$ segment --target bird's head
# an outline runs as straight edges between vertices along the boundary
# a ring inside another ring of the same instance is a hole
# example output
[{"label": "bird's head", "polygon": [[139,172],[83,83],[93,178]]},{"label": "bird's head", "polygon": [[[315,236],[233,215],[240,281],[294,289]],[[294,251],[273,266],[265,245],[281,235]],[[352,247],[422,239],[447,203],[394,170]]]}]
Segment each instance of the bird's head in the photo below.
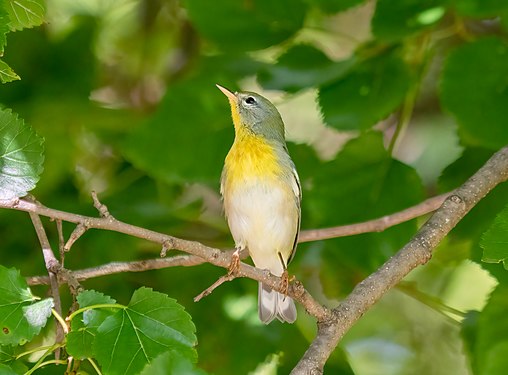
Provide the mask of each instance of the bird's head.
[{"label": "bird's head", "polygon": [[275,106],[266,98],[254,92],[233,92],[219,85],[216,86],[224,93],[228,99],[230,104],[234,126],[237,133],[246,130],[270,140],[284,142],[284,125],[281,117]]}]

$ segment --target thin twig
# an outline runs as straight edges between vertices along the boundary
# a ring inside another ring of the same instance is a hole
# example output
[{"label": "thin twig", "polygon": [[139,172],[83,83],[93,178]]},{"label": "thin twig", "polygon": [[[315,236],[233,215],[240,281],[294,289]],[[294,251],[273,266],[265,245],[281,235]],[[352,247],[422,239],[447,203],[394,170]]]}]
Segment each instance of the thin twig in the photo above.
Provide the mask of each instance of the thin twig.
[{"label": "thin twig", "polygon": [[106,205],[101,203],[98,198],[97,193],[94,191],[91,192],[94,206],[98,211],[101,217],[106,218],[110,218],[111,216],[108,209]]},{"label": "thin twig", "polygon": [[321,374],[325,363],[344,335],[362,315],[414,268],[427,262],[431,257],[433,251],[439,243],[476,204],[498,184],[508,179],[508,147],[505,147],[491,157],[483,167],[447,198],[443,204],[400,251],[383,264],[378,270],[359,283],[340,305],[333,309],[332,318],[328,321],[318,322],[318,334],[291,374]]},{"label": "thin twig", "polygon": [[[139,227],[109,218],[96,218],[79,215],[49,208],[44,206],[38,202],[26,201],[28,200],[20,199],[15,201],[0,201],[0,207],[9,208],[29,212],[33,212],[41,215],[76,223],[84,225],[88,228],[92,228],[115,231],[161,244],[168,242],[173,244],[174,248],[203,259],[207,262],[223,268],[228,268],[231,263],[232,254],[218,249],[206,246],[198,242],[186,240],[171,236],[144,228]],[[329,314],[329,310],[317,302],[303,287],[300,283],[292,283],[288,291],[288,295],[303,304],[308,312],[313,315],[318,319],[325,319]],[[237,277],[247,277],[264,283],[268,286],[277,291],[282,292],[280,278],[276,276],[266,273],[261,270],[241,262]]]},{"label": "thin twig", "polygon": [[[391,227],[426,214],[435,210],[441,205],[444,200],[450,193],[446,193],[441,195],[430,198],[416,205],[396,213],[365,222],[348,225],[302,231],[300,235],[299,242],[307,242],[371,232],[381,232]],[[92,268],[72,271],[77,280],[81,280],[118,273],[127,272],[139,272],[176,266],[195,266],[206,262],[203,258],[191,255],[183,255],[164,259],[152,259],[140,261],[126,262],[115,262]],[[35,276],[27,278],[29,285],[47,284],[49,282],[47,277],[43,276]],[[175,248],[175,246],[172,242],[163,242],[160,257],[165,257],[164,249]],[[84,221],[90,221],[91,218],[78,215],[73,215]],[[240,258],[243,259],[248,256],[248,251],[241,251]],[[48,209],[47,216],[52,215],[54,210]],[[2,200],[0,201],[0,207],[2,207]],[[14,207],[9,207],[3,206],[5,208],[16,208]],[[235,251],[231,250],[231,254]]]},{"label": "thin twig", "polygon": [[[82,227],[111,230],[128,234],[162,244],[164,250],[164,244],[170,244],[170,247],[189,252],[194,255],[173,257],[166,259],[153,259],[142,261],[120,263],[116,262],[98,267],[72,272],[73,277],[78,280],[124,272],[135,272],[184,265],[195,265],[208,262],[228,268],[232,252],[222,252],[217,249],[209,248],[201,244],[176,238],[121,222],[111,217],[103,218],[94,218],[65,212],[48,208],[37,202],[28,202],[22,199],[17,201],[15,205],[4,205],[5,208],[12,208],[29,212],[34,211],[43,215],[66,221],[77,223],[79,227],[75,228],[75,235],[82,235]],[[397,213],[363,223],[308,231],[303,231],[300,238],[300,242],[344,236],[372,231],[381,231],[389,227],[414,218],[436,209],[438,203],[444,199],[445,194],[427,200],[417,205]],[[297,283],[298,287],[290,289],[298,292],[301,298],[314,306],[305,306],[309,312],[314,312],[320,316],[324,316],[328,313],[318,305],[311,296],[308,296],[302,285]],[[48,283],[47,277],[36,276],[28,279],[30,284]],[[268,283],[259,269],[253,278]],[[195,250],[200,250],[198,254],[188,251],[189,246]],[[273,285],[276,290],[281,284],[274,281]],[[207,258],[199,254],[208,254]],[[213,263],[214,258],[220,262]],[[249,276],[244,273],[239,276]],[[0,207],[4,204],[1,200]]]},{"label": "thin twig", "polygon": [[[53,298],[55,312],[56,311],[61,317],[62,311],[59,289],[59,285],[57,277],[59,271],[61,267],[53,252],[41,220],[38,214],[30,212],[29,214],[38,237],[41,247],[46,268],[48,272],[50,284],[51,294]],[[56,342],[62,342],[64,338],[64,333],[62,328],[58,323],[56,326]],[[55,358],[59,360],[59,349],[55,353]]]},{"label": "thin twig", "polygon": [[59,243],[58,244],[60,259],[60,263],[61,267],[64,267],[65,261],[65,241],[63,233],[62,220],[57,219],[55,220],[57,229]]},{"label": "thin twig", "polygon": [[389,228],[432,212],[439,208],[445,200],[452,192],[448,192],[428,199],[416,205],[395,213],[364,222],[354,224],[310,230],[305,230],[301,232],[299,240],[300,243],[348,236],[360,234],[364,233],[381,232]]},{"label": "thin twig", "polygon": [[214,290],[225,282],[231,281],[235,279],[236,275],[233,273],[227,273],[214,282],[211,286],[206,289],[197,296],[194,298],[194,302],[198,302],[203,298],[211,294]]},{"label": "thin twig", "polygon": [[168,251],[172,249],[174,246],[172,242],[170,241],[165,241],[164,243],[163,241],[162,248],[160,253],[160,257],[162,258],[166,257]]},{"label": "thin twig", "polygon": [[[203,263],[203,259],[192,255],[180,255],[162,259],[159,258],[128,262],[114,262],[95,267],[73,271],[72,274],[76,280],[81,281],[88,279],[120,273],[131,272],[142,272],[150,270],[160,269],[177,266],[195,266]],[[30,285],[35,285],[48,284],[50,279],[46,276],[33,276],[27,278],[27,283]]]},{"label": "thin twig", "polygon": [[69,252],[73,244],[86,232],[88,228],[86,224],[86,222],[82,223],[78,223],[76,227],[71,234],[67,242],[65,243],[64,248],[64,252]]}]

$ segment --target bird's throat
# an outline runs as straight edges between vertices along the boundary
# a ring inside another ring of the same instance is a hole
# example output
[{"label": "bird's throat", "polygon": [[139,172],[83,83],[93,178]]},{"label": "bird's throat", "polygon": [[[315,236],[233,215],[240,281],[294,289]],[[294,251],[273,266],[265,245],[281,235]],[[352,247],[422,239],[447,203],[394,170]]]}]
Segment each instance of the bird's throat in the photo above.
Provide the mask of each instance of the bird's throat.
[{"label": "bird's throat", "polygon": [[225,162],[225,167],[227,171],[227,179],[226,184],[234,184],[243,181],[259,178],[275,178],[282,172],[278,160],[277,153],[274,147],[263,138],[252,133],[241,126],[237,129],[234,143],[227,156]]}]

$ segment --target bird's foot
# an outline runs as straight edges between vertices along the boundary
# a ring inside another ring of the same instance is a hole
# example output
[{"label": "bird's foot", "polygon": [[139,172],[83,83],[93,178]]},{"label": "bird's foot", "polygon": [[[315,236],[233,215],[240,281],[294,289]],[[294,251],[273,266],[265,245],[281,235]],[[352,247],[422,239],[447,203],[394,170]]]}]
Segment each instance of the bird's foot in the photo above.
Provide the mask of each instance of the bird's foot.
[{"label": "bird's foot", "polygon": [[287,269],[285,269],[282,274],[281,277],[281,282],[282,294],[287,295],[288,293],[290,278]]},{"label": "bird's foot", "polygon": [[238,273],[240,266],[240,248],[236,248],[236,249],[232,255],[231,262],[228,268],[228,275],[235,275]]}]

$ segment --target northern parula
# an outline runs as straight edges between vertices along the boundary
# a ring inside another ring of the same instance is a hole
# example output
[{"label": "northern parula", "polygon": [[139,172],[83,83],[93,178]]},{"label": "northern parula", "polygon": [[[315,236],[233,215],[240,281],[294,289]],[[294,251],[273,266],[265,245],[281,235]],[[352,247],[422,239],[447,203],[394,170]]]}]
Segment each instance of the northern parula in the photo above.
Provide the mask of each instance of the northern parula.
[{"label": "northern parula", "polygon": [[[232,92],[222,86],[216,85],[229,99],[235,131],[235,141],[226,157],[221,179],[221,190],[226,218],[236,246],[236,257],[241,249],[247,248],[256,267],[269,270],[273,274],[277,276],[287,275],[287,266],[294,255],[297,243],[300,226],[301,212],[300,208],[301,192],[299,178],[286,146],[284,124],[278,111],[272,103],[261,95],[251,92]],[[275,317],[283,322],[293,323],[296,319],[296,309],[293,299],[274,290],[259,282],[258,311],[260,320],[268,325]]]}]

